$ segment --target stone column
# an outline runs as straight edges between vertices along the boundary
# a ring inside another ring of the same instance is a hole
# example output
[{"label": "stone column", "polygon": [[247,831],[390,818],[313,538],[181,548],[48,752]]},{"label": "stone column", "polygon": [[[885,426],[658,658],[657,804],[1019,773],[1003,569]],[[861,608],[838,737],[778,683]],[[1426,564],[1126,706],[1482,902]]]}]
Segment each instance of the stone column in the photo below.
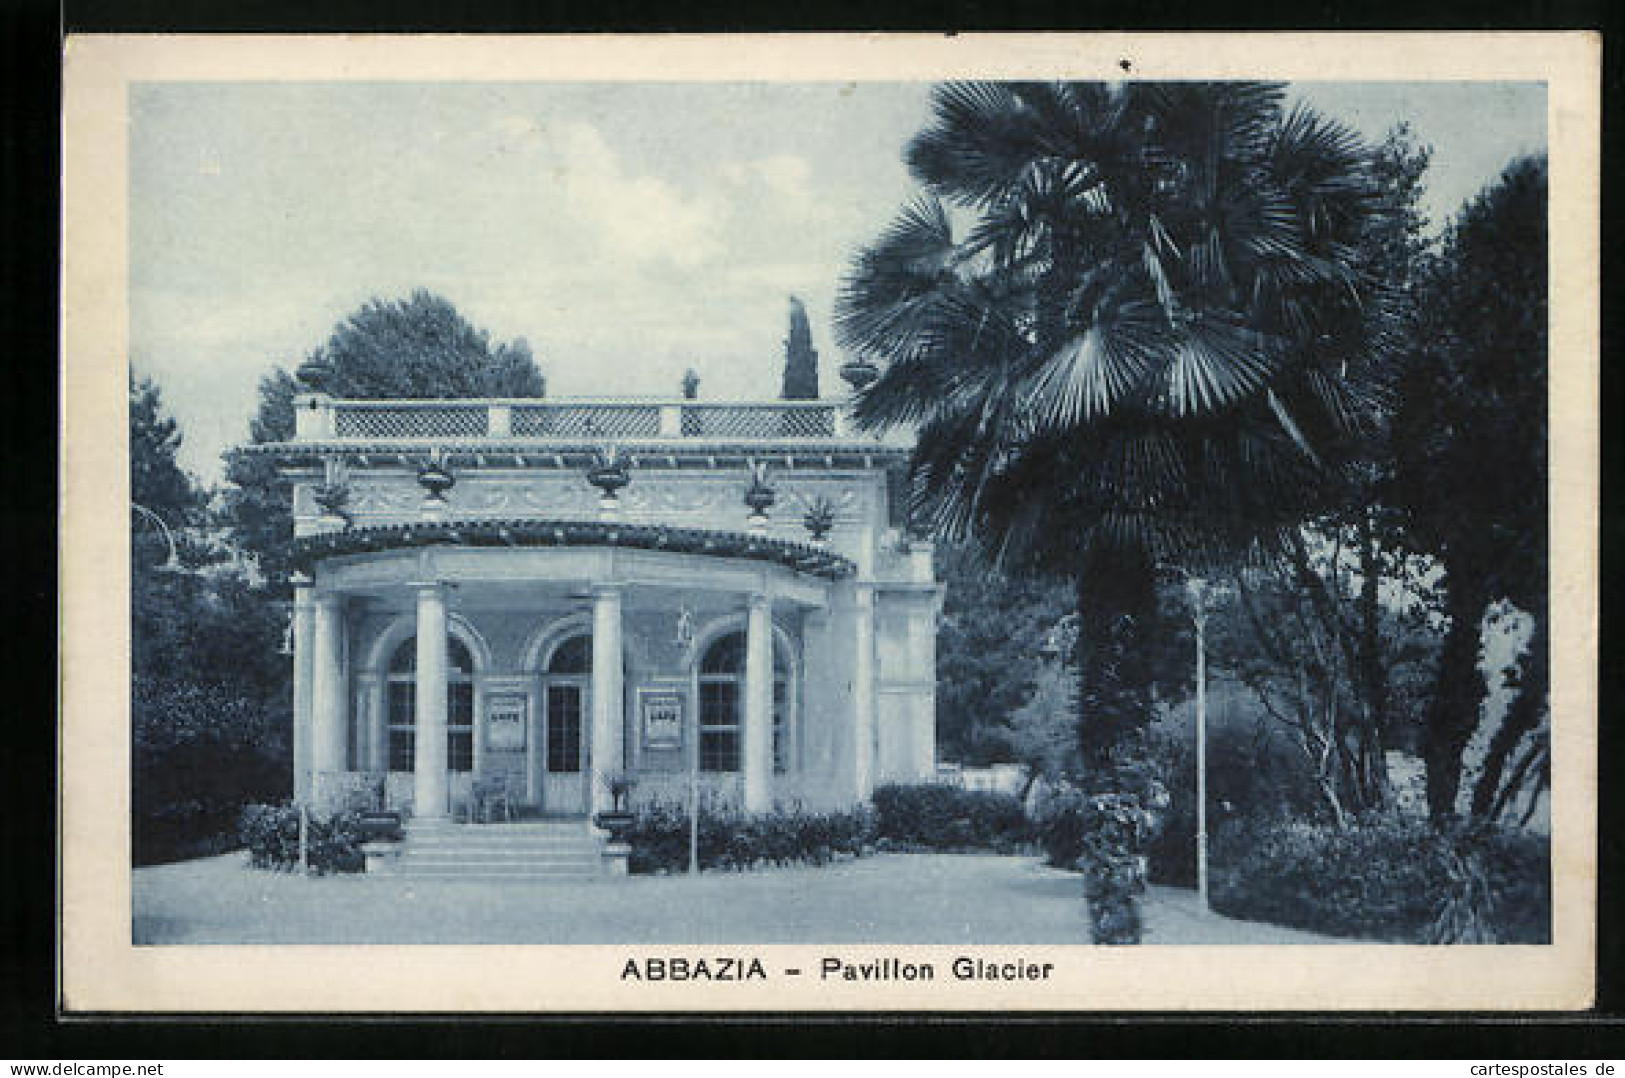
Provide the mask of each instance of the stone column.
[{"label": "stone column", "polygon": [[344,771],[346,767],[348,691],[343,649],[344,625],[343,596],[335,593],[318,595],[315,605],[312,650],[312,796],[321,796],[321,784],[316,776]]},{"label": "stone column", "polygon": [[294,775],[294,795],[297,803],[308,804],[312,794],[312,765],[313,643],[315,602],[311,579],[302,575],[294,577],[294,598],[291,640],[293,655],[293,717],[292,744]]},{"label": "stone column", "polygon": [[622,592],[618,585],[600,585],[594,588],[592,651],[591,748],[590,803],[593,813],[613,809],[613,797],[606,781],[608,776],[624,768],[622,737],[624,720],[622,652]]},{"label": "stone column", "polygon": [[875,767],[875,712],[874,599],[872,585],[859,584],[854,595],[855,616],[853,620],[854,639],[853,688],[854,780],[856,800],[868,800],[873,791]]},{"label": "stone column", "polygon": [[752,595],[747,616],[743,726],[742,735],[743,807],[747,812],[765,812],[772,808],[773,750],[773,672],[771,606],[767,595]]},{"label": "stone column", "polygon": [[426,820],[444,819],[448,816],[447,735],[447,618],[443,585],[436,583],[419,584],[417,595],[414,776],[414,818]]}]

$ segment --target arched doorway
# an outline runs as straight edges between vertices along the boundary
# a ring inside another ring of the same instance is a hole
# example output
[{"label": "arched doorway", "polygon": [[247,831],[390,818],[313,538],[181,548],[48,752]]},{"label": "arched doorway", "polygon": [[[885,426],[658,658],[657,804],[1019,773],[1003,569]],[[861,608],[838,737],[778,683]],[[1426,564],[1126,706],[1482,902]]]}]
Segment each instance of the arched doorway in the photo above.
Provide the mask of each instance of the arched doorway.
[{"label": "arched doorway", "polygon": [[590,769],[587,732],[591,713],[592,637],[582,632],[558,643],[546,658],[541,677],[541,705],[542,809],[555,814],[579,814],[587,811],[591,791],[587,786]]}]

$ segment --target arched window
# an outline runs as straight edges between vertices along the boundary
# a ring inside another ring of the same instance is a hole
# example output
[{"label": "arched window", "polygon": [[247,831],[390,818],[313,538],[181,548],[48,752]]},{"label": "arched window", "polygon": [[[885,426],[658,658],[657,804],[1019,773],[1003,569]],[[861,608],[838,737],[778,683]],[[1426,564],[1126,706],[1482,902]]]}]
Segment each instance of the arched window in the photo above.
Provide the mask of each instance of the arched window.
[{"label": "arched window", "polygon": [[547,771],[556,774],[572,774],[582,771],[583,700],[586,686],[584,678],[592,673],[592,641],[590,635],[578,635],[567,640],[555,649],[548,663],[546,691],[546,743]]},{"label": "arched window", "polygon": [[[726,773],[740,771],[746,641],[744,632],[733,632],[720,637],[705,652],[699,666],[699,766],[701,771]],[[773,747],[774,771],[782,773],[788,769],[791,740],[789,733],[789,679],[787,666],[776,642],[773,648]]]},{"label": "arched window", "polygon": [[[388,677],[388,756],[390,771],[414,771],[415,765],[416,640],[410,637],[398,647],[390,662]],[[447,751],[448,771],[471,772],[473,765],[473,663],[467,647],[455,638],[448,638],[447,657]]]}]

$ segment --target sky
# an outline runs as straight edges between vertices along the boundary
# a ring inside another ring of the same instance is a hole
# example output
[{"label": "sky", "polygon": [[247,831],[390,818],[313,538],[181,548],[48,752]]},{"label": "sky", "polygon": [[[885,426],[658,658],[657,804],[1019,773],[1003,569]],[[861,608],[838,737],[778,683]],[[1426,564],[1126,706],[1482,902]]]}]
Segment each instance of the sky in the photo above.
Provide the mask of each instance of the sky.
[{"label": "sky", "polygon": [[[220,479],[220,452],[246,439],[260,377],[276,366],[295,367],[345,316],[373,297],[396,300],[421,287],[442,294],[495,341],[527,340],[554,396],[676,394],[684,370],[698,370],[702,397],[758,399],[777,395],[790,294],[807,303],[825,396],[841,391],[829,320],[835,292],[852,255],[879,232],[916,190],[902,162],[903,147],[929,116],[929,85],[865,83],[786,84],[148,83],[133,88],[130,113],[130,362],[136,375],[156,379],[185,436],[180,463],[207,484]],[[1403,119],[1434,152],[1425,207],[1436,228],[1516,156],[1545,149],[1545,94],[1538,83],[1315,83],[1293,85],[1291,93],[1376,140]]]}]

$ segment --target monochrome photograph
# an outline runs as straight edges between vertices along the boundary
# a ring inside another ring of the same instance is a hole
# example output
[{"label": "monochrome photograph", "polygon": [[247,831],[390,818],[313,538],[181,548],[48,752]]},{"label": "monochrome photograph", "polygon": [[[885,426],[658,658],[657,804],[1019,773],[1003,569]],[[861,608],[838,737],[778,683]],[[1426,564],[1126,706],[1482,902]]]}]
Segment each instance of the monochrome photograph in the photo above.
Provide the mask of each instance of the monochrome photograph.
[{"label": "monochrome photograph", "polygon": [[[582,984],[539,978],[537,1009],[626,992],[629,1006],[700,1004],[682,985],[752,1008],[781,993],[796,1006],[1070,1006],[1143,960],[1173,987],[1179,962],[1352,964],[1376,994],[1397,963],[1418,962],[1406,999],[1475,981],[1455,968],[1559,970],[1564,1000],[1588,992],[1594,775],[1594,573],[1595,340],[1557,332],[1563,264],[1554,229],[1579,226],[1549,185],[1595,177],[1560,157],[1553,81],[1513,64],[1478,78],[1287,72],[1213,78],[1199,64],[1124,61],[1083,70],[899,64],[893,77],[701,72],[689,65],[478,69],[333,70],[290,45],[286,76],[135,62],[118,85],[120,185],[81,199],[119,204],[99,226],[124,243],[112,351],[76,354],[69,287],[66,422],[107,443],[84,476],[128,532],[96,558],[101,624],[129,634],[121,656],[83,650],[114,703],[74,715],[111,840],[63,881],[102,880],[94,937],[133,963],[108,993],[239,962],[336,971],[376,950],[423,965],[576,964]],[[424,1007],[473,1006],[456,975]],[[1283,975],[1268,1007],[1304,996]]]}]

